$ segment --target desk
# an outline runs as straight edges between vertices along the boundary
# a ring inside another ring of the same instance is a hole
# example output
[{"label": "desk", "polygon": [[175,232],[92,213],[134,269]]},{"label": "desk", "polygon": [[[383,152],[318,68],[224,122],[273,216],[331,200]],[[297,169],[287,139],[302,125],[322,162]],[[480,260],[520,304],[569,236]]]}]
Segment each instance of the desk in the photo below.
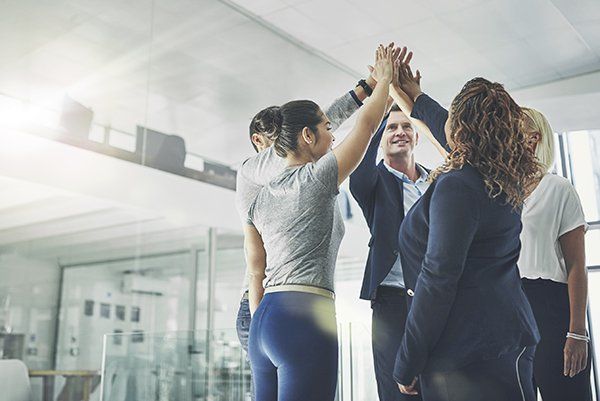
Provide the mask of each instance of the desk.
[{"label": "desk", "polygon": [[41,377],[43,381],[43,401],[52,401],[54,394],[54,384],[56,376],[61,376],[67,378],[71,377],[75,378],[76,377],[83,378],[83,394],[82,401],[89,401],[91,392],[92,381],[95,377],[99,376],[99,372],[94,370],[76,370],[72,371],[50,370],[29,370],[29,377],[33,378],[36,377]]}]

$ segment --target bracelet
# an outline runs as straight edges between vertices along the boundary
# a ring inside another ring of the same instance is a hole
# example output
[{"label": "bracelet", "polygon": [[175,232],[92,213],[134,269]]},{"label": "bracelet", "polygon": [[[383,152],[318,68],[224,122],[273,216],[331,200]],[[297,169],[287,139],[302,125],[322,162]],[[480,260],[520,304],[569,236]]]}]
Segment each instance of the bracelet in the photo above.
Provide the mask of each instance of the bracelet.
[{"label": "bracelet", "polygon": [[590,337],[587,335],[582,335],[570,332],[568,332],[566,336],[566,338],[571,338],[575,340],[584,341],[588,343],[590,342]]},{"label": "bracelet", "polygon": [[371,96],[373,92],[373,90],[367,83],[365,79],[362,79],[358,81],[357,86],[358,86],[362,87],[365,92],[366,92],[367,96]]}]

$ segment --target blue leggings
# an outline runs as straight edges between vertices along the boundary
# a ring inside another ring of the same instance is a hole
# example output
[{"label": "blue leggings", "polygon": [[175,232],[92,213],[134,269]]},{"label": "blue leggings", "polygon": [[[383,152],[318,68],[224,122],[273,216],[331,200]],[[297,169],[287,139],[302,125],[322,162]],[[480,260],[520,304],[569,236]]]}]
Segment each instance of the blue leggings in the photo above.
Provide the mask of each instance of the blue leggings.
[{"label": "blue leggings", "polygon": [[334,301],[323,296],[308,293],[287,291],[266,294],[260,304],[252,319],[249,338],[249,353],[251,362],[256,400],[263,401],[334,401],[337,383],[338,355],[337,330]]}]

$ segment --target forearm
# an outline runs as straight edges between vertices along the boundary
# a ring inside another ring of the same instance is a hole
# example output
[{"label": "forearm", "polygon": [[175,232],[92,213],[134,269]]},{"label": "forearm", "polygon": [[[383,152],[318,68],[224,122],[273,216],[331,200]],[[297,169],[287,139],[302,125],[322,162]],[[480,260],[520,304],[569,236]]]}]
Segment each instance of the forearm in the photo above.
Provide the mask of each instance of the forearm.
[{"label": "forearm", "polygon": [[414,104],[412,100],[406,93],[394,85],[390,85],[390,95],[401,110],[408,116],[412,113],[413,108]]},{"label": "forearm", "polygon": [[389,89],[389,85],[379,85],[374,90],[368,103],[365,104],[361,113],[358,118],[357,125],[364,125],[372,135],[376,130],[382,121],[384,113],[387,109],[388,105]]},{"label": "forearm", "polygon": [[345,93],[333,101],[324,111],[325,115],[330,119],[332,132],[336,130],[349,118],[357,111],[362,104],[362,101],[358,98],[356,99],[350,94],[355,92],[351,91]]},{"label": "forearm", "polygon": [[588,286],[587,269],[584,264],[576,266],[571,266],[568,277],[568,288],[570,308],[570,318],[569,331],[578,334],[586,334],[586,316],[587,306]]},{"label": "forearm", "polygon": [[246,262],[248,267],[249,289],[249,306],[252,315],[256,310],[264,294],[263,281],[265,277],[266,263],[266,253],[261,235],[253,225],[244,225],[244,247]]},{"label": "forearm", "polygon": [[[353,90],[358,99],[362,102],[369,97],[368,93],[366,92],[362,86],[358,85]],[[365,80],[368,86],[373,90],[375,89],[377,82],[369,75]]]},{"label": "forearm", "polygon": [[448,118],[448,111],[437,102],[425,94],[420,94],[414,104],[410,117],[421,120],[428,127],[436,141],[444,148],[447,146],[447,141],[445,131],[445,125]]},{"label": "forearm", "polygon": [[456,282],[432,283],[431,277],[427,278],[420,275],[418,279],[412,304],[407,320],[403,338],[399,349],[396,355],[393,377],[400,384],[410,384],[414,378],[421,374],[429,358],[431,350],[438,341],[447,323],[449,314],[456,295]]},{"label": "forearm", "polygon": [[249,293],[248,293],[250,313],[253,315],[261,301],[264,295],[263,279],[265,278],[264,274],[260,275],[254,274],[249,274]]},{"label": "forearm", "polygon": [[434,146],[441,156],[445,158],[448,153],[442,144],[438,141],[429,128],[422,120],[416,118],[411,115],[414,106],[413,102],[405,92],[392,85],[390,88],[390,95],[398,106],[416,127],[418,132],[423,133]]},{"label": "forearm", "polygon": [[[350,92],[348,92],[334,100],[330,106],[324,110],[332,125],[332,130],[335,131],[362,106],[362,102],[369,96],[365,90],[359,85]],[[370,76],[365,81],[373,90],[376,86],[376,81]]]}]

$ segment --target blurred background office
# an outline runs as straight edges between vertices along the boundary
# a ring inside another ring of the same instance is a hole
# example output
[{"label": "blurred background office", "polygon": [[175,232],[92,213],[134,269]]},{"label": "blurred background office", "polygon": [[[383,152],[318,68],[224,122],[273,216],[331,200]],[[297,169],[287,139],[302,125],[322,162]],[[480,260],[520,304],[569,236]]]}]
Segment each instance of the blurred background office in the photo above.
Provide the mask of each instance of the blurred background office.
[{"label": "blurred background office", "polygon": [[[21,382],[34,401],[83,401],[249,400],[249,372],[234,330],[244,268],[242,229],[234,207],[235,173],[240,162],[253,154],[247,131],[251,117],[262,108],[305,97],[325,105],[366,77],[377,44],[393,41],[415,50],[413,65],[422,70],[424,90],[447,105],[466,80],[479,75],[505,84],[519,103],[542,110],[556,131],[557,153],[556,173],[570,179],[578,191],[590,229],[586,236],[587,263],[590,270],[590,331],[600,333],[600,21],[600,2],[593,0],[370,0],[7,0],[0,5],[0,358],[21,360],[25,364],[0,368],[0,399]],[[341,367],[338,400],[377,400],[370,351],[370,305],[358,299],[369,234],[359,209],[344,188],[339,199],[348,226],[336,272]],[[417,160],[433,168],[442,160],[424,139],[417,148]],[[336,135],[340,139],[352,124],[349,120]]]}]

